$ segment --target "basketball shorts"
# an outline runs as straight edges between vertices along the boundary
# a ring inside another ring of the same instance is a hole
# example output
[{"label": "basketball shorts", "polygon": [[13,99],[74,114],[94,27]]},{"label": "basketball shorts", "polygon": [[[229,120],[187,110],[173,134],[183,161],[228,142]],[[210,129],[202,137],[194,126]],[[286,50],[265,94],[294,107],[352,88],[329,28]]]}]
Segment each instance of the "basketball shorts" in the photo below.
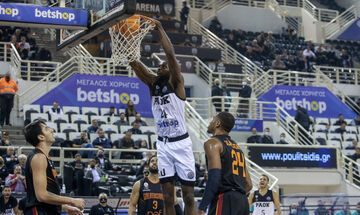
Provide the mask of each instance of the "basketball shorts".
[{"label": "basketball shorts", "polygon": [[219,194],[216,198],[215,197],[211,203],[208,215],[249,215],[249,206],[247,196],[239,192],[235,191],[230,191],[225,193]]},{"label": "basketball shorts", "polygon": [[194,186],[196,178],[195,166],[195,162],[193,153],[192,148],[192,142],[189,136],[187,138],[180,140],[172,142],[165,139],[161,140],[157,139],[157,153],[159,173],[160,182],[162,183],[171,182],[175,180],[175,174],[177,175],[180,181],[183,185]]}]

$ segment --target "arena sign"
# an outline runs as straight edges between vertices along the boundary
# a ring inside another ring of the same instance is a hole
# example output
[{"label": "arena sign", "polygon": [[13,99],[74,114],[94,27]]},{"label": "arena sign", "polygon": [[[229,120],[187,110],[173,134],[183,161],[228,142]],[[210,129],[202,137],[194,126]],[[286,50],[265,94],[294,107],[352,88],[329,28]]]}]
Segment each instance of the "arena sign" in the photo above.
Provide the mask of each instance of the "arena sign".
[{"label": "arena sign", "polygon": [[159,14],[169,16],[175,16],[175,1],[173,0],[155,0],[157,1],[151,0],[137,0],[136,6],[136,10],[139,12],[151,13],[155,14]]},{"label": "arena sign", "polygon": [[337,156],[335,148],[319,148],[297,147],[282,147],[260,146],[250,146],[248,149],[249,153],[248,155],[251,160],[257,164],[263,167],[275,167],[298,168],[337,168]]},{"label": "arena sign", "polygon": [[134,78],[113,76],[89,75],[79,74],[75,74],[63,82],[58,86],[36,101],[33,104],[48,105],[52,105],[55,100],[62,106],[96,107],[103,108],[113,106],[125,109],[129,100],[133,101],[135,105],[135,109],[145,117],[152,117],[151,108],[151,102],[148,87],[138,79]]},{"label": "arena sign", "polygon": [[86,29],[88,22],[88,14],[87,10],[73,9],[65,8],[49,7],[33,5],[25,4],[4,3],[0,3],[0,21],[5,24],[20,26],[33,27],[44,27],[44,24],[49,27],[56,28],[81,29]]},{"label": "arena sign", "polygon": [[233,132],[236,131],[242,131],[249,132],[253,129],[251,128],[256,128],[258,132],[262,132],[263,130],[263,121],[261,120],[246,119],[240,118],[236,118],[234,126],[232,130]]},{"label": "arena sign", "polygon": [[273,87],[259,98],[260,101],[265,101],[276,102],[280,106],[292,116],[295,116],[297,107],[298,105],[307,109],[309,115],[315,118],[318,117],[337,118],[340,113],[342,113],[346,119],[352,119],[356,118],[356,113],[352,110],[333,94],[326,88],[322,87],[313,87],[293,86],[277,85]]}]

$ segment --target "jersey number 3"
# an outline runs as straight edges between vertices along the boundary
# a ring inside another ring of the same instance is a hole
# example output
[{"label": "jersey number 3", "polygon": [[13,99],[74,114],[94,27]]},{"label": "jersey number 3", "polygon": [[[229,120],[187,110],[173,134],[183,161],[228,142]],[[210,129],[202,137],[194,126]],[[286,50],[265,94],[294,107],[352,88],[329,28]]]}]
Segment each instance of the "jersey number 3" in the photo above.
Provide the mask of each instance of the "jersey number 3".
[{"label": "jersey number 3", "polygon": [[241,152],[241,155],[240,152],[236,152],[235,150],[231,150],[231,156],[233,160],[232,165],[233,174],[235,175],[239,175],[239,167],[242,167],[242,173],[243,177],[246,177],[245,165],[245,161],[244,156]]},{"label": "jersey number 3", "polygon": [[153,208],[154,210],[158,209],[158,201],[157,200],[153,200]]}]

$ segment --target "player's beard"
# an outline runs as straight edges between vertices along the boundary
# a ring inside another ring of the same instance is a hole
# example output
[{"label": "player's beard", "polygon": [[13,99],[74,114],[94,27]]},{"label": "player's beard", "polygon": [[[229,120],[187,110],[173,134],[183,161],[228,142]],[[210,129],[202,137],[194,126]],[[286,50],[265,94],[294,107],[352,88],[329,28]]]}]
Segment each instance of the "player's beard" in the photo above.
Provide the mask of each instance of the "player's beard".
[{"label": "player's beard", "polygon": [[149,168],[149,171],[153,174],[158,174],[158,168]]},{"label": "player's beard", "polygon": [[157,78],[160,83],[167,83],[169,81],[170,75],[169,73],[165,75],[158,75],[158,77]]}]

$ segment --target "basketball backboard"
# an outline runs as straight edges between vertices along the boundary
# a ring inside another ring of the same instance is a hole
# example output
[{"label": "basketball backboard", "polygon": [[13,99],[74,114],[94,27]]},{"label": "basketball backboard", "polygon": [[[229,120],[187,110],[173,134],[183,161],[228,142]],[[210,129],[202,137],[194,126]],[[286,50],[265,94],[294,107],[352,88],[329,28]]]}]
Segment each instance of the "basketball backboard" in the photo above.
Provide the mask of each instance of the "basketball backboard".
[{"label": "basketball backboard", "polygon": [[73,0],[65,6],[67,7],[81,9],[85,9],[89,11],[89,24],[87,30],[74,30],[62,29],[57,31],[57,49],[60,50],[69,49],[75,46],[88,40],[106,30],[120,21],[120,20],[125,19],[135,14],[136,8],[136,0]]}]

